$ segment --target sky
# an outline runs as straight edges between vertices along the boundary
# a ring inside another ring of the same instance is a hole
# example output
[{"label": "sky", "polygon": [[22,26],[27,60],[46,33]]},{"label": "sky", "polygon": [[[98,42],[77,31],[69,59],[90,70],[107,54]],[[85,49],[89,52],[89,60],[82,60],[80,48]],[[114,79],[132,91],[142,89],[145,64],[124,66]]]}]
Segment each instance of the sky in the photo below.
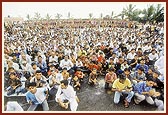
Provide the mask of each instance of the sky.
[{"label": "sky", "polygon": [[[57,13],[62,14],[62,17],[60,18],[68,18],[68,12],[70,12],[72,18],[87,18],[89,17],[89,13],[92,13],[94,18],[99,18],[101,13],[103,14],[103,17],[107,15],[111,15],[112,11],[114,12],[114,15],[121,13],[122,9],[129,5],[130,4],[136,5],[136,8],[141,10],[148,7],[148,6],[152,4],[154,5],[159,4],[155,2],[135,2],[137,3],[129,2],[3,2],[2,5],[2,9],[3,17],[7,17],[8,15],[12,17],[23,17],[25,20],[28,13],[31,17],[34,17],[35,12],[41,13],[40,14],[44,19],[47,14],[51,15],[51,18],[55,18],[55,16]],[[159,2],[159,3],[165,5],[165,2]]]}]

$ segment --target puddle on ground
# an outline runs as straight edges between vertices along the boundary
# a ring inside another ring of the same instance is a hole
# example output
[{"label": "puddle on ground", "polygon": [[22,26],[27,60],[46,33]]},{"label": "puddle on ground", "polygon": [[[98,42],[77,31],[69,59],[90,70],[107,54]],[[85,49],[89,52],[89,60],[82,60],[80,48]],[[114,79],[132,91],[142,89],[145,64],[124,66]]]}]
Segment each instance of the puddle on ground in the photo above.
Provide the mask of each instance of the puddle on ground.
[{"label": "puddle on ground", "polygon": [[104,88],[105,83],[104,79],[100,79],[102,80],[98,80],[99,86],[100,88]]}]

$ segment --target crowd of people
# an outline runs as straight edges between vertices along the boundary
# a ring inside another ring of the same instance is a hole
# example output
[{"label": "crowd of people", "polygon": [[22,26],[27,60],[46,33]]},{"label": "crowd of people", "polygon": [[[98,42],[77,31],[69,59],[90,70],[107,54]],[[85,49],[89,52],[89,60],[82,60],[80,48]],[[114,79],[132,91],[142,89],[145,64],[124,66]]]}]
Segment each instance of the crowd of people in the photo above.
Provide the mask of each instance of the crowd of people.
[{"label": "crowd of people", "polygon": [[[88,85],[93,86],[98,85],[98,77],[103,76],[105,84],[104,88],[107,90],[114,91],[114,103],[119,103],[121,95],[127,95],[124,101],[124,106],[129,108],[129,104],[132,100],[137,104],[144,100],[146,100],[149,104],[157,106],[159,111],[164,109],[164,55],[164,23],[142,23],[119,20],[96,20],[66,20],[36,21],[26,21],[22,23],[18,22],[6,25],[5,24],[4,33],[4,89],[8,96],[15,94],[26,93],[27,102],[31,105],[28,110],[34,111],[38,104],[42,104],[43,108],[45,111],[49,110],[47,99],[54,97],[61,107],[67,109],[69,104],[72,111],[76,111],[79,100],[75,92],[82,88],[82,85]],[[88,84],[84,84],[83,80],[88,78]]]}]

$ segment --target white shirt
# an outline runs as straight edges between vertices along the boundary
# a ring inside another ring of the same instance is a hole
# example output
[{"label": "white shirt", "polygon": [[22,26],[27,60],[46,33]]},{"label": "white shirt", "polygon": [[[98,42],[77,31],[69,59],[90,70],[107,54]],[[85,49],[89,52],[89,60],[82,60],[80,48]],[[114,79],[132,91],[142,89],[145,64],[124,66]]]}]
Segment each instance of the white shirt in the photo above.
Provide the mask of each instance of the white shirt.
[{"label": "white shirt", "polygon": [[6,111],[24,111],[22,107],[19,105],[17,101],[11,101],[7,102],[7,107]]},{"label": "white shirt", "polygon": [[63,68],[67,68],[68,71],[71,67],[73,67],[73,65],[72,61],[68,59],[66,62],[64,58],[63,60],[60,61],[60,67]]},{"label": "white shirt", "polygon": [[152,49],[151,46],[145,45],[147,46],[142,47],[142,51],[144,52],[146,50],[151,50]]},{"label": "white shirt", "polygon": [[44,88],[37,88],[37,90],[35,94],[34,94],[38,102],[41,103],[46,99],[46,94],[43,92],[47,90]]},{"label": "white shirt", "polygon": [[76,61],[76,66],[78,67],[82,67],[83,65],[84,64],[80,61]]},{"label": "white shirt", "polygon": [[42,75],[41,79],[39,80],[36,79],[36,76],[34,76],[34,77],[30,79],[30,83],[31,82],[41,83],[41,80],[46,82],[47,83],[43,84],[43,87],[48,88],[50,88],[48,83],[46,77]]},{"label": "white shirt", "polygon": [[58,82],[62,81],[63,79],[63,77],[61,73],[57,73],[56,76],[50,75],[49,78],[49,83],[50,85],[54,83],[53,82],[52,80],[54,76],[54,79]]},{"label": "white shirt", "polygon": [[31,66],[30,73],[31,75],[36,74],[34,73],[38,70],[40,70],[40,68],[38,66],[35,71]]},{"label": "white shirt", "polygon": [[153,55],[151,52],[148,57],[149,57],[149,60],[153,60],[156,59],[157,61],[158,57],[158,54],[156,53]]},{"label": "white shirt", "polygon": [[64,55],[66,55],[70,56],[71,52],[72,53],[71,49],[65,49],[64,51]]},{"label": "white shirt", "polygon": [[[32,63],[31,60],[30,56],[27,54],[26,55],[26,59],[27,63],[31,64]],[[24,62],[24,60],[20,54],[19,59],[20,60],[19,62],[21,65],[23,60]]]},{"label": "white shirt", "polygon": [[62,98],[61,97],[62,91],[64,96],[69,102],[75,101],[73,100],[75,99],[76,101],[76,93],[73,88],[72,86],[68,85],[69,86],[65,89],[62,89],[60,85],[58,88],[58,90],[56,96],[56,101],[58,98]]},{"label": "white shirt", "polygon": [[[12,67],[17,71],[21,70],[19,69],[19,65],[18,64],[13,62],[13,63]],[[8,68],[8,64],[6,70],[8,70],[9,66]]]},{"label": "white shirt", "polygon": [[56,56],[52,57],[54,56],[50,56],[49,58],[49,62],[54,62],[52,61],[58,62],[58,57]]},{"label": "white shirt", "polygon": [[163,69],[164,69],[164,56],[162,56],[155,62],[155,66],[156,66],[158,70]]},{"label": "white shirt", "polygon": [[136,53],[132,54],[131,52],[127,54],[127,59],[130,59],[131,60],[135,58],[133,57],[137,54]]},{"label": "white shirt", "polygon": [[30,72],[32,68],[32,66],[28,63],[27,62],[26,66],[25,66],[21,64],[21,66],[22,70],[27,71],[29,71]]}]

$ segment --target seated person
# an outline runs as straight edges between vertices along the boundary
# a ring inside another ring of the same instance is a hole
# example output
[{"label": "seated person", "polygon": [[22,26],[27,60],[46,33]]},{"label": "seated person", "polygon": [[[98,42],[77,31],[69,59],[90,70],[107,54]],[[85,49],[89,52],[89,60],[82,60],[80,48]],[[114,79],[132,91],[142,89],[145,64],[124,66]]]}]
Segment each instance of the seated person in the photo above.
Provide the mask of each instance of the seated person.
[{"label": "seated person", "polygon": [[49,87],[50,85],[49,94],[49,95],[52,100],[52,96],[53,98],[56,94],[56,92],[60,84],[60,81],[63,80],[63,77],[61,73],[60,72],[60,71],[57,72],[53,70],[50,70],[51,74],[49,77]]},{"label": "seated person", "polygon": [[72,85],[75,89],[79,90],[81,87],[80,81],[78,77],[77,76],[73,76],[75,77],[72,79]]},{"label": "seated person", "polygon": [[129,95],[125,98],[124,103],[125,101],[124,105],[126,108],[129,107],[129,103],[130,103],[133,96],[134,96],[134,92],[132,90],[132,86],[131,81],[127,78],[126,77],[124,74],[119,74],[118,79],[115,80],[112,86],[112,91],[113,91],[115,92],[114,97],[114,103],[117,104],[118,104],[120,100],[120,96],[123,94],[127,94]]},{"label": "seated person", "polygon": [[[58,104],[62,107],[66,109],[68,109],[68,105],[70,104],[70,107],[71,111],[76,111],[77,109],[79,100],[77,96],[76,97],[76,92],[74,90],[72,86],[68,85],[68,81],[66,80],[62,80],[61,83],[61,85],[60,85],[56,94],[56,98],[55,99],[57,103],[58,101]],[[66,99],[68,102],[65,102]]]},{"label": "seated person", "polygon": [[48,90],[46,88],[40,87],[42,88],[38,88],[37,89],[36,84],[35,82],[31,82],[30,84],[29,82],[28,88],[29,90],[26,95],[26,99],[27,101],[30,105],[30,106],[27,111],[34,111],[37,107],[40,103],[41,104],[43,108],[43,111],[48,111],[49,109],[49,107],[47,102],[48,94]]},{"label": "seated person", "polygon": [[155,91],[152,87],[153,87],[155,83],[153,78],[149,78],[145,81],[144,81],[137,83],[134,87],[135,96],[134,100],[135,104],[138,104],[144,100],[148,101],[146,102],[152,105],[156,104],[160,109],[163,108],[163,101],[156,99],[158,98],[153,99],[153,97],[157,97],[160,96],[160,93]]},{"label": "seated person", "polygon": [[16,101],[8,101],[5,105],[5,111],[24,111],[20,104]]},{"label": "seated person", "polygon": [[71,78],[69,72],[68,73],[67,68],[63,68],[62,71],[62,75],[64,80],[68,80],[69,85],[71,81]]},{"label": "seated person", "polygon": [[84,74],[81,70],[82,69],[78,68],[77,69],[74,75],[78,77],[80,81],[80,83],[83,82]]},{"label": "seated person", "polygon": [[117,78],[117,76],[115,72],[114,73],[115,69],[113,68],[109,68],[108,72],[105,77],[105,89],[110,89],[111,91],[111,85],[113,84],[114,80],[118,79]]},{"label": "seated person", "polygon": [[89,76],[89,80],[88,84],[93,85],[97,85],[98,84],[97,79],[98,73],[97,75],[97,70],[98,69],[94,68],[93,69]]},{"label": "seated person", "polygon": [[138,68],[138,69],[133,75],[132,73],[133,83],[134,84],[136,84],[141,81],[145,81],[146,79],[146,77],[144,72],[144,68],[142,67]]},{"label": "seated person", "polygon": [[42,87],[50,88],[49,87],[46,77],[45,79],[45,76],[43,76],[41,70],[37,70],[34,77],[32,78],[31,78],[30,82],[35,82],[37,87],[37,88]]},{"label": "seated person", "polygon": [[25,93],[24,89],[25,89],[24,85],[22,85],[21,81],[17,76],[15,72],[13,72],[9,74],[10,79],[9,79],[8,83],[9,85],[7,89],[5,90],[7,90],[7,94],[8,96],[14,94],[15,93],[19,94],[20,92]]}]

